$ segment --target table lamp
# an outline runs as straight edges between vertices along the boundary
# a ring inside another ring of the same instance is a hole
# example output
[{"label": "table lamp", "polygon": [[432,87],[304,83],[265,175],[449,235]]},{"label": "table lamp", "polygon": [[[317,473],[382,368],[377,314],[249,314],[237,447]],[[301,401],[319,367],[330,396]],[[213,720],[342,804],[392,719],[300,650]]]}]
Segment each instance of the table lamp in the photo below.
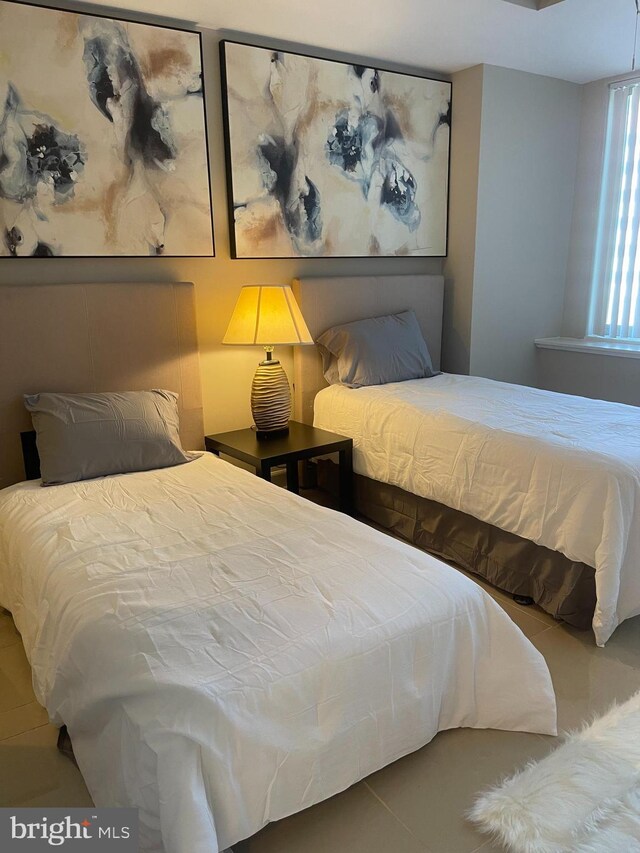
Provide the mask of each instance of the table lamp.
[{"label": "table lamp", "polygon": [[259,363],[252,383],[251,394],[251,409],[259,437],[287,433],[291,412],[291,395],[289,383],[285,372],[278,360],[273,359],[272,355],[275,345],[303,345],[314,344],[290,285],[249,285],[242,287],[222,344],[243,346],[262,345],[266,353],[265,359]]}]

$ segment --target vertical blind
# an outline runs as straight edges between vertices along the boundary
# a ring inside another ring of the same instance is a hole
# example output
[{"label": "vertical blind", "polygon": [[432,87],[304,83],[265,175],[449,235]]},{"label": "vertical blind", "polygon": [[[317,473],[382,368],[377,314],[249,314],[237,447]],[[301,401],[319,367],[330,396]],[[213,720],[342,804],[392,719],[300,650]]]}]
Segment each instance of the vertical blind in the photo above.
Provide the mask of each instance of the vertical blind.
[{"label": "vertical blind", "polygon": [[611,84],[610,92],[596,253],[594,268],[593,300],[590,335],[622,340],[640,338],[640,260],[639,241],[640,217],[640,78]]}]

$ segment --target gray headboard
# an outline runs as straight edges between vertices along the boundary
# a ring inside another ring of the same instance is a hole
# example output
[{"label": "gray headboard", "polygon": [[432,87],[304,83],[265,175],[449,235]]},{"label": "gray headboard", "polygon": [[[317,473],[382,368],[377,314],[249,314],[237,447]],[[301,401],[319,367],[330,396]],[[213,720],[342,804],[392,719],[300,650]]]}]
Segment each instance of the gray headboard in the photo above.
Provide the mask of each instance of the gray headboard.
[{"label": "gray headboard", "polygon": [[201,449],[203,442],[203,419],[193,284],[187,283],[120,283],[114,284],[0,285],[0,488],[24,479],[19,432],[31,429],[31,420],[23,405],[21,395],[45,390],[67,392],[142,390],[152,388],[162,388],[179,393],[182,444],[189,449]]},{"label": "gray headboard", "polygon": [[[435,367],[439,369],[440,363],[444,283],[444,276],[415,275],[409,276],[314,278],[294,280],[293,289],[314,340],[327,329],[335,325],[369,317],[379,316],[413,308],[428,346]],[[294,409],[296,419],[308,423],[313,423],[313,402],[318,391],[326,386],[319,353],[315,347],[294,347]]]}]

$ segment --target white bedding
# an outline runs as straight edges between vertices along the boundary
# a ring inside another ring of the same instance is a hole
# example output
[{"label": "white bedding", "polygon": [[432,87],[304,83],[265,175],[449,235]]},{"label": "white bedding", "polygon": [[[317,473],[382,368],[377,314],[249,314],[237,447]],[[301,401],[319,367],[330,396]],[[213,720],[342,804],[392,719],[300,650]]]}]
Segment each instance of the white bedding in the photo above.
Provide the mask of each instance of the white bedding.
[{"label": "white bedding", "polygon": [[181,467],[43,489],[33,482],[0,490],[0,601],[13,612],[33,668],[35,692],[55,722],[68,725],[79,764],[96,804],[137,806],[140,810],[142,849],[180,853],[212,853],[256,832],[264,824],[310,806],[429,741],[437,731],[464,725],[555,733],[555,702],[546,663],[504,612],[480,587],[439,561],[340,514],[318,507],[207,454]]},{"label": "white bedding", "polygon": [[441,503],[594,567],[597,599],[593,628],[598,645],[604,645],[620,622],[640,612],[640,408],[566,395],[474,377],[443,374],[437,377],[354,390],[337,385],[322,390],[315,399],[315,426],[353,437],[355,472]]}]

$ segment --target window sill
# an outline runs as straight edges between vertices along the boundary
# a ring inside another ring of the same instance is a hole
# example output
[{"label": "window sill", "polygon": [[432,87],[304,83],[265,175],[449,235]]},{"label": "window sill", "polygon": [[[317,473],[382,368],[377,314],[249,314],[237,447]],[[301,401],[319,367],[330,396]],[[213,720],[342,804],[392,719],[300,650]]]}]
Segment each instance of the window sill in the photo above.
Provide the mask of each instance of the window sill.
[{"label": "window sill", "polygon": [[586,339],[563,337],[546,338],[536,339],[535,344],[537,348],[568,351],[573,352],[582,352],[619,357],[640,359],[640,344],[633,344],[613,342],[597,341]]}]

